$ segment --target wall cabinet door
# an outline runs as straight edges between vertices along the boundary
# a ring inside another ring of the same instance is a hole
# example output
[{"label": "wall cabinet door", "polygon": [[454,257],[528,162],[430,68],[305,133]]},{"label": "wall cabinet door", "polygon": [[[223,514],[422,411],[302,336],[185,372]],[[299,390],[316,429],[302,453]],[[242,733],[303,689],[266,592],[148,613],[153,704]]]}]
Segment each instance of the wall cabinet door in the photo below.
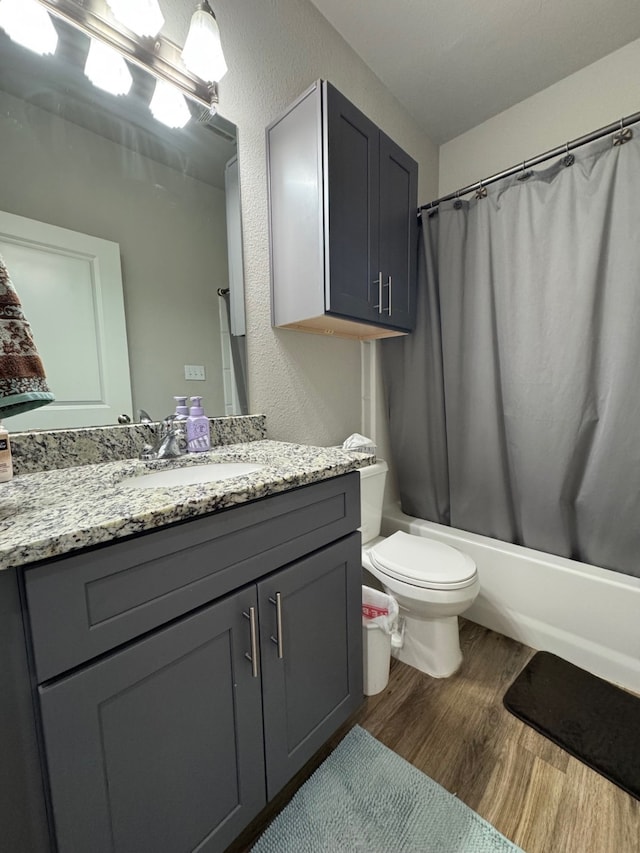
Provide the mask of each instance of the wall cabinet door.
[{"label": "wall cabinet door", "polygon": [[326,185],[327,231],[325,238],[327,249],[326,310],[332,313],[400,330],[412,330],[415,320],[415,301],[417,245],[417,163],[331,85],[326,83],[325,117],[327,141]]},{"label": "wall cabinet door", "polygon": [[325,129],[327,137],[326,200],[326,298],[326,310],[339,315],[376,323],[380,319],[375,305],[377,292],[379,211],[379,129],[333,86],[327,85],[327,100],[325,108]]},{"label": "wall cabinet door", "polygon": [[252,672],[251,649],[250,608],[256,608],[255,587],[250,587],[40,690],[43,725],[55,825],[59,853],[147,853],[223,850],[265,805],[265,792],[260,678]]},{"label": "wall cabinet door", "polygon": [[385,324],[400,329],[412,329],[415,322],[415,306],[417,250],[417,164],[394,142],[384,134],[380,133],[380,159],[379,163],[380,191],[379,269],[382,279],[380,308]]},{"label": "wall cabinet door", "polygon": [[265,743],[267,776],[267,795],[270,800],[362,702],[361,571],[360,533],[355,533],[278,572],[258,584]]}]

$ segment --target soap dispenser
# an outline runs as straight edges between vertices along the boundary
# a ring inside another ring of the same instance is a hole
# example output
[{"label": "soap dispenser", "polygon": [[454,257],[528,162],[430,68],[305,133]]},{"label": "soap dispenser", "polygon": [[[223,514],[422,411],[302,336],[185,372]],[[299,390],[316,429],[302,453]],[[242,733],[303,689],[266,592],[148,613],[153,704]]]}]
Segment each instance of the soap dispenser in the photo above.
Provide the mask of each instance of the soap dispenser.
[{"label": "soap dispenser", "polygon": [[175,420],[182,421],[186,420],[189,414],[189,410],[186,404],[186,396],[174,396],[173,398],[176,403],[175,410]]},{"label": "soap dispenser", "polygon": [[187,444],[189,452],[202,452],[210,449],[210,427],[209,420],[204,414],[201,397],[193,396],[190,399],[192,404],[189,410],[189,415],[187,419]]}]

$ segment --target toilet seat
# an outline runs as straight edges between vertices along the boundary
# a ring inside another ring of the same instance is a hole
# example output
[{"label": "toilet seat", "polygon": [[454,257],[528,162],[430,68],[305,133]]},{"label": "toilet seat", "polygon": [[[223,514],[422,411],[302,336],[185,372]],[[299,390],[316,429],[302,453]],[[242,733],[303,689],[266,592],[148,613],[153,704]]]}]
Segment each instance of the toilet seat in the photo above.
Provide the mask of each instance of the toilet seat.
[{"label": "toilet seat", "polygon": [[471,585],[475,582],[477,574],[475,563],[469,555],[459,551],[451,546],[433,540],[399,531],[384,539],[369,550],[368,555],[373,566],[381,572],[393,578],[418,587],[437,590],[451,590],[463,588]]}]

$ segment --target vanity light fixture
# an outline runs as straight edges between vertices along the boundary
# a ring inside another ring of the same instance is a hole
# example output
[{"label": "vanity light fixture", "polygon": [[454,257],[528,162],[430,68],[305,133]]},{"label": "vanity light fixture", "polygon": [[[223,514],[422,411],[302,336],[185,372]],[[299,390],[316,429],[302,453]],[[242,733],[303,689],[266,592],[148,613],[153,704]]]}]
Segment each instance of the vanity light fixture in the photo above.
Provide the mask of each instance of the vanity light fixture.
[{"label": "vanity light fixture", "polygon": [[[50,53],[55,50],[57,35],[49,15],[69,24],[93,40],[114,50],[122,59],[127,72],[126,64],[141,68],[157,80],[156,93],[152,110],[155,117],[173,127],[183,127],[192,115],[185,99],[205,109],[204,116],[216,114],[218,101],[217,81],[227,70],[222,56],[219,31],[209,4],[201,3],[196,13],[200,12],[214,24],[214,40],[206,50],[213,50],[218,58],[215,66],[200,66],[204,76],[187,67],[182,59],[180,46],[161,35],[138,35],[135,29],[150,33],[161,26],[163,21],[157,0],[0,0],[0,26],[15,40],[30,47],[16,35],[18,28],[31,42],[34,31],[45,28],[50,32],[46,48]],[[124,93],[123,72],[119,71],[120,81],[117,86],[113,81],[107,83],[104,73],[91,70],[94,58],[85,71],[94,84],[113,92]],[[166,106],[169,97],[166,93],[166,86],[173,87],[175,94],[171,111]],[[144,14],[149,15],[152,23],[140,24],[140,20],[148,21]],[[13,26],[12,20],[20,22]]]},{"label": "vanity light fixture", "polygon": [[192,17],[188,34],[182,53],[182,58],[186,67],[203,79],[210,82],[214,81],[219,82],[228,71],[222,48],[219,28],[214,14],[207,0],[199,3]]},{"label": "vanity light fixture", "polygon": [[106,0],[117,20],[134,33],[142,37],[155,37],[160,31],[165,22],[157,0]]},{"label": "vanity light fixture", "polygon": [[133,82],[132,76],[123,57],[109,46],[92,38],[84,70],[87,77],[94,85],[114,95],[125,95],[129,93]]},{"label": "vanity light fixture", "polygon": [[162,80],[158,80],[149,107],[154,118],[171,128],[178,129],[184,127],[192,116],[182,94],[174,87]]},{"label": "vanity light fixture", "polygon": [[54,53],[58,42],[58,36],[47,12],[36,0],[0,0],[0,26],[12,40],[41,55]]}]

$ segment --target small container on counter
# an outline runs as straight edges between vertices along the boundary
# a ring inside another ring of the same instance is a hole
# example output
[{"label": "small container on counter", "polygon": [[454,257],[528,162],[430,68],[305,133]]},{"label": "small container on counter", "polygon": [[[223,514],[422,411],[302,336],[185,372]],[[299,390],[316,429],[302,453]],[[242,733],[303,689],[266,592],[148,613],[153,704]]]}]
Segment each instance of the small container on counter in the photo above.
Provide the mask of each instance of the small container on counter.
[{"label": "small container on counter", "polygon": [[201,452],[210,450],[210,428],[209,419],[204,415],[204,411],[202,405],[202,398],[197,396],[192,396],[190,399],[192,404],[189,410],[189,415],[186,422],[187,432],[187,446],[189,452]]},{"label": "small container on counter", "polygon": [[13,475],[13,469],[10,445],[9,434],[0,421],[0,482],[6,482],[12,479]]}]

